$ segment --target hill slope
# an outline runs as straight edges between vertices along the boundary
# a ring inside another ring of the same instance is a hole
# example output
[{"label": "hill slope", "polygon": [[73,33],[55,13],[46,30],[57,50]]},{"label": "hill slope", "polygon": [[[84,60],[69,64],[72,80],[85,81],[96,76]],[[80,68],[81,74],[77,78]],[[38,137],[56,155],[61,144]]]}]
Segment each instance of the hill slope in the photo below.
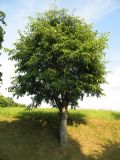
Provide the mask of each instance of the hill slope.
[{"label": "hill slope", "polygon": [[107,111],[94,111],[90,110],[70,111],[68,121],[68,148],[62,151],[59,146],[59,122],[58,118],[57,110],[53,109],[34,109],[31,111],[27,111],[23,108],[12,107],[8,108],[2,108],[1,106],[0,111],[0,160],[119,160],[120,158],[120,113],[118,113]]}]

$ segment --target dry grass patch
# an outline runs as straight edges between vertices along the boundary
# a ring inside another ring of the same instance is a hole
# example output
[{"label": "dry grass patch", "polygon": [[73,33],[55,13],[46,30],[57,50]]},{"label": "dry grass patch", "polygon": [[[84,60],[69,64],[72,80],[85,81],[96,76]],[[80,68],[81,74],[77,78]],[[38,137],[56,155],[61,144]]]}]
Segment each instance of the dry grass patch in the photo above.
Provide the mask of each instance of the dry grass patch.
[{"label": "dry grass patch", "polygon": [[[85,125],[81,124],[80,126],[76,127],[71,127],[73,126],[68,127],[68,130],[70,137],[74,137],[74,140],[81,146],[79,147],[82,153],[87,157],[92,157],[92,159],[100,159],[101,156],[103,158],[100,160],[103,160],[104,157],[102,156],[104,152],[107,152],[107,147],[110,148],[111,152],[115,153],[117,149],[118,152],[118,148],[114,148],[116,143],[116,147],[120,146],[120,119],[119,121],[115,120],[114,121],[98,119],[89,119],[87,125]],[[120,152],[117,153],[119,159],[114,159],[111,157],[110,157],[112,153],[109,152],[104,154],[107,155],[109,159],[110,160],[119,160],[120,158]],[[111,146],[113,145],[114,147]]]}]

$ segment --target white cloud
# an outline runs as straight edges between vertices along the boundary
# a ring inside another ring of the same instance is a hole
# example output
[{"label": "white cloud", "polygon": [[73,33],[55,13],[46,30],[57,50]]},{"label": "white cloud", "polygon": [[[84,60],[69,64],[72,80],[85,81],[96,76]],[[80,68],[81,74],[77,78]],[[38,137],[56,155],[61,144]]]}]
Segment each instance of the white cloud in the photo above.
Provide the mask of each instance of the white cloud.
[{"label": "white cloud", "polygon": [[118,0],[105,0],[107,1],[103,0],[86,0],[84,4],[84,6],[83,6],[81,11],[78,11],[79,14],[88,21],[94,21],[99,20],[105,16],[106,15],[118,9],[119,7],[120,9],[120,1]]},{"label": "white cloud", "polygon": [[119,88],[120,90],[120,65],[116,66],[114,70],[113,69],[112,73],[109,74],[108,79],[109,83],[112,88],[117,88],[115,89]]},{"label": "white cloud", "polygon": [[79,101],[79,104],[80,108],[86,109],[84,108],[100,109],[104,109],[111,110],[120,111],[120,66],[116,66],[116,68],[111,72],[113,73],[109,73],[107,77],[108,84],[104,84],[103,87],[105,95],[100,98],[92,97],[85,97],[84,101]]},{"label": "white cloud", "polygon": [[12,95],[8,93],[8,88],[10,85],[11,80],[10,77],[13,76],[14,76],[14,69],[13,62],[12,62],[8,60],[8,56],[4,54],[2,54],[0,58],[1,61],[0,62],[1,66],[2,65],[0,69],[2,70],[0,70],[3,74],[2,79],[3,79],[3,83],[1,87],[0,88],[0,93],[2,93],[2,94],[7,96]]}]

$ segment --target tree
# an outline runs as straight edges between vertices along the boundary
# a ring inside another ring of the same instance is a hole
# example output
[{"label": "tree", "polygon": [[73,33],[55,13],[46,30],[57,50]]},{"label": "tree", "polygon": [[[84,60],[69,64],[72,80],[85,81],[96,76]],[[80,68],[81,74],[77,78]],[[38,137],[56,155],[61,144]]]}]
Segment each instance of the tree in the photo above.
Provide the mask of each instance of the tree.
[{"label": "tree", "polygon": [[[2,45],[4,34],[5,33],[1,25],[0,28],[0,49],[1,51]],[[6,14],[1,11],[0,12],[0,22],[5,25],[6,25],[5,20],[4,22],[5,15]],[[0,71],[0,83],[2,81],[1,76],[2,78],[2,73]]]},{"label": "tree", "polygon": [[84,95],[91,96],[99,96],[103,95],[103,91],[101,87],[101,84],[105,83],[106,68],[105,55],[104,51],[107,46],[107,34],[100,34],[96,31],[93,31],[92,25],[87,24],[84,20],[71,14],[64,9],[59,10],[57,9],[52,9],[47,11],[42,14],[38,14],[36,18],[30,18],[27,28],[24,32],[19,32],[19,39],[16,41],[14,49],[10,51],[10,58],[16,61],[16,71],[17,75],[13,79],[11,88],[9,89],[15,94],[13,95],[22,96],[25,94],[32,95],[33,101],[40,105],[42,101],[44,101],[58,108],[61,116],[60,131],[60,140],[61,146],[67,146],[67,111],[69,105],[76,106],[79,99],[83,100]]}]

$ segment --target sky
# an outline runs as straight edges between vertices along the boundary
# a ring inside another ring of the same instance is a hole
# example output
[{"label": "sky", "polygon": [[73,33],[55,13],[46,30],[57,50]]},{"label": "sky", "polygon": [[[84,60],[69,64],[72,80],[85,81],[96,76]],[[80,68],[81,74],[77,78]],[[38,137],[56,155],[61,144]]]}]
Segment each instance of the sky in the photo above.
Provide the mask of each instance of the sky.
[{"label": "sky", "polygon": [[[102,109],[120,111],[120,0],[73,0],[56,0],[56,6],[59,8],[64,8],[68,9],[78,16],[84,18],[86,22],[94,24],[94,29],[102,33],[106,32],[110,32],[109,37],[108,47],[106,50],[106,59],[109,63],[106,65],[107,71],[111,71],[107,75],[106,79],[107,79],[108,84],[103,84],[102,86],[104,90],[105,95],[100,98],[92,97],[85,97],[83,101],[79,101],[79,107],[85,109]],[[55,0],[18,0],[0,0],[0,10],[4,11],[6,15],[5,22],[6,20],[7,26],[3,28],[5,28],[6,33],[4,38],[3,47],[12,48],[13,44],[18,37],[18,30],[25,30],[25,27],[28,21],[29,16],[35,17],[37,12],[43,12],[51,7],[52,4],[54,4]],[[12,94],[8,92],[8,88],[11,84],[11,77],[15,76],[14,69],[14,63],[8,59],[8,55],[2,51],[2,55],[0,57],[0,63],[2,66],[0,69],[3,73],[3,83],[0,89],[0,93],[4,95],[4,96],[8,96],[12,97]],[[17,102],[27,104],[31,103],[30,97],[25,96],[18,99],[14,98]],[[42,107],[50,106],[43,103]]]}]

